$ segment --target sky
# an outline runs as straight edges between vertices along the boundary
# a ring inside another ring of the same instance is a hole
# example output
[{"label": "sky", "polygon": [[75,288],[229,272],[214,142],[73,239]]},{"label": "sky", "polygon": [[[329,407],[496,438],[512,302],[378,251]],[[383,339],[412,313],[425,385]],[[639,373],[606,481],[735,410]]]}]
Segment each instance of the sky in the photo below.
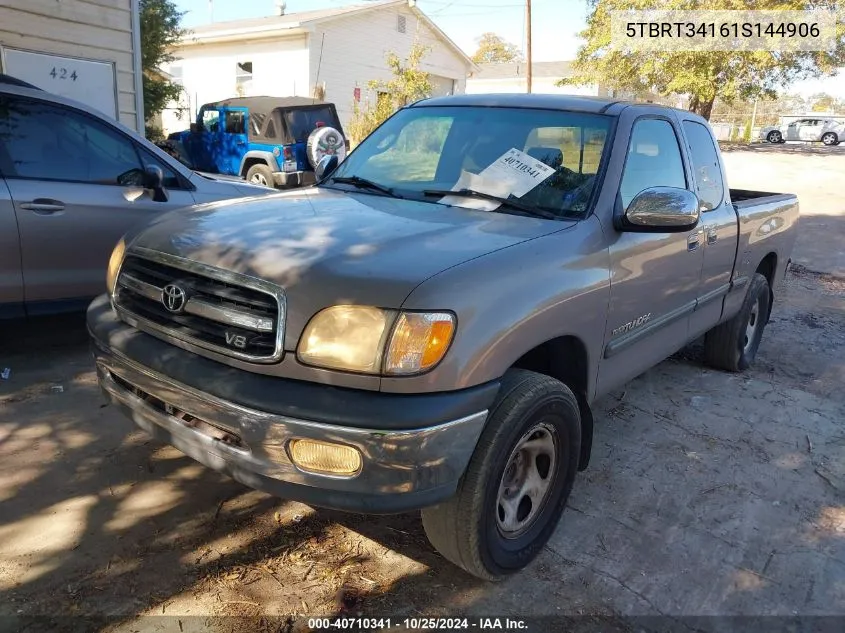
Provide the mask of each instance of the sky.
[{"label": "sky", "polygon": [[[454,41],[470,55],[476,50],[478,37],[485,32],[494,32],[525,50],[525,0],[417,0],[417,5]],[[574,59],[580,42],[578,33],[584,29],[588,9],[586,0],[532,0],[532,33],[534,61],[557,61]],[[211,22],[211,4],[215,22],[274,15],[275,11],[274,0],[173,0],[180,9],[187,12],[182,25],[190,27]],[[845,75],[841,74],[838,78],[826,78],[793,84],[785,91],[806,96],[823,91],[845,100]],[[286,0],[288,13],[358,4],[362,0]]]}]

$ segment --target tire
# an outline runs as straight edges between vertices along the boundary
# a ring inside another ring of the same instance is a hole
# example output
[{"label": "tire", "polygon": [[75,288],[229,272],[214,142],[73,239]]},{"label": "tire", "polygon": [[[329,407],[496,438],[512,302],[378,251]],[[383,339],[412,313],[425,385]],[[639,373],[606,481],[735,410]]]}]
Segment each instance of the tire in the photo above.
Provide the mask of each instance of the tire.
[{"label": "tire", "polygon": [[767,141],[773,144],[781,143],[785,141],[783,141],[783,137],[781,131],[773,130],[768,133],[766,137]]},{"label": "tire", "polygon": [[734,317],[710,330],[705,336],[704,350],[706,362],[713,367],[735,372],[749,368],[754,361],[769,314],[771,297],[769,286],[765,276],[755,273],[748,288],[745,299],[740,310]]},{"label": "tire", "polygon": [[[581,423],[577,400],[569,388],[553,378],[525,370],[510,370],[506,374],[486,425],[455,495],[445,503],[422,510],[422,521],[428,539],[444,557],[473,575],[485,580],[499,580],[523,568],[537,556],[555,530],[571,490],[577,470],[580,451]],[[533,473],[535,486],[545,487],[545,494],[538,495],[536,505],[520,483],[521,476]],[[537,453],[526,459],[527,452],[515,450],[526,443],[533,444]],[[505,478],[506,474],[510,480],[510,493]],[[550,457],[551,446],[555,453]]]},{"label": "tire", "polygon": [[832,132],[829,132],[822,135],[821,139],[822,143],[826,146],[835,146],[839,144],[839,140],[836,134]]},{"label": "tire", "polygon": [[271,170],[267,165],[258,163],[251,166],[247,172],[246,177],[247,181],[254,184],[260,184],[272,188],[274,185],[273,175]]}]

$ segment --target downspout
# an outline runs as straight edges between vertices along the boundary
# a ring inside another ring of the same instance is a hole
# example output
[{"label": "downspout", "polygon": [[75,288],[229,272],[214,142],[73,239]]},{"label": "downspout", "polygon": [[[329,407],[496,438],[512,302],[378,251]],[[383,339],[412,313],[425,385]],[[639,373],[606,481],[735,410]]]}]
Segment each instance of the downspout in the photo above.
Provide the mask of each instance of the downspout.
[{"label": "downspout", "polygon": [[136,124],[138,133],[143,136],[145,135],[145,123],[144,108],[142,63],[140,26],[140,0],[131,0],[131,24],[133,44],[133,56],[135,92]]}]

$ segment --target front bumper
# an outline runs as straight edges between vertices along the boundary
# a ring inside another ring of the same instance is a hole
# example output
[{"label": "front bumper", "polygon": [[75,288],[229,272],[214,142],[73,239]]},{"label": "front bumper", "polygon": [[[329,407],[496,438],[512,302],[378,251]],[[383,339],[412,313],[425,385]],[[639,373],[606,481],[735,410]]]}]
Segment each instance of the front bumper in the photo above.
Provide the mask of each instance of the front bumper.
[{"label": "front bumper", "polygon": [[[134,340],[126,349],[154,348],[164,343],[119,322],[100,297],[89,309],[88,322],[99,381],[108,398],[147,432],[207,466],[228,474],[245,485],[293,500],[321,507],[367,513],[403,512],[435,504],[452,496],[473,452],[488,415],[485,409],[455,419],[409,430],[364,428],[327,423],[316,416],[306,419],[265,411],[233,402],[181,383],[132,359],[117,349]],[[295,438],[318,439],[354,446],[362,455],[363,465],[358,475],[347,477],[322,475],[300,470],[288,456],[288,442]],[[167,365],[190,369],[191,361],[200,365],[211,361],[167,345]],[[241,372],[243,380],[272,380],[290,384],[296,382]],[[389,394],[369,392],[370,398],[377,399]],[[224,371],[231,369],[214,362]]]},{"label": "front bumper", "polygon": [[273,172],[274,185],[277,187],[295,187],[313,185],[316,181],[316,177],[313,171],[282,172]]}]

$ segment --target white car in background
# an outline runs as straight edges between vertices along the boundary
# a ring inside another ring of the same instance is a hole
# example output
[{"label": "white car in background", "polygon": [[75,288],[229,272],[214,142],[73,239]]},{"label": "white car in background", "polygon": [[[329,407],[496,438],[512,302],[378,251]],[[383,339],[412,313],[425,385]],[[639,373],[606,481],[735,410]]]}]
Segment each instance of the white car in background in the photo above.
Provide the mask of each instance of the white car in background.
[{"label": "white car in background", "polygon": [[820,142],[828,146],[835,146],[845,139],[845,122],[827,118],[806,117],[794,121],[785,126],[774,126],[764,127],[760,133],[760,139],[772,143],[782,143],[786,141],[801,141]]}]

